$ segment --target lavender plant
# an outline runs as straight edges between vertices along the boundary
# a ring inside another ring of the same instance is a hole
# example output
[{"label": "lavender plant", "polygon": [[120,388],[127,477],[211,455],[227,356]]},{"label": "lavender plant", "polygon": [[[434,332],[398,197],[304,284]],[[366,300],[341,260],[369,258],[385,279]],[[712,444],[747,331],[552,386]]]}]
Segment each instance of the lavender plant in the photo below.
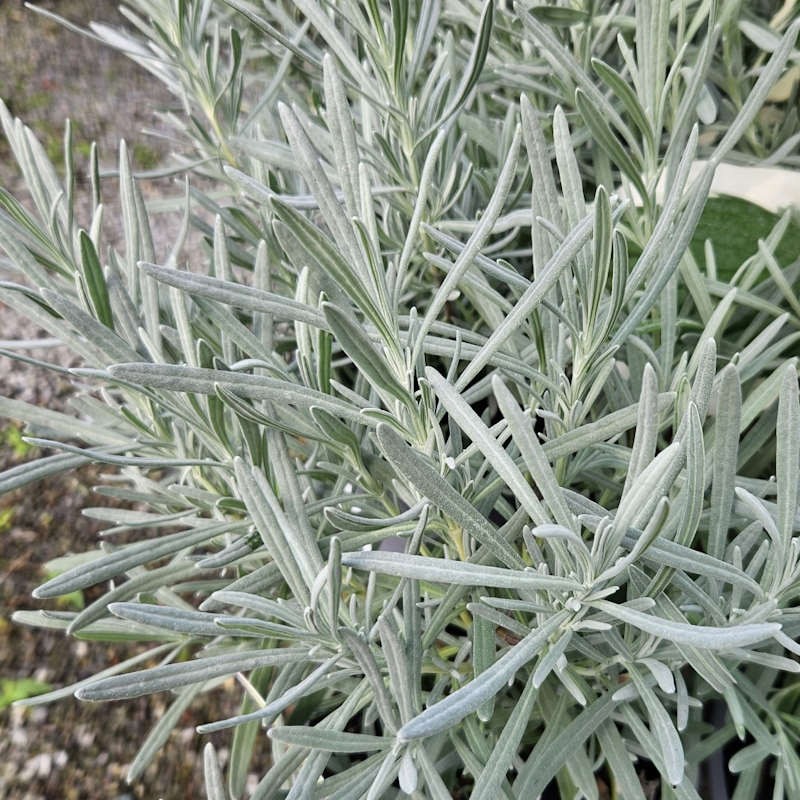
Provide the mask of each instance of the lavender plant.
[{"label": "lavender plant", "polygon": [[[15,620],[85,638],[150,643],[140,654],[75,685],[22,701],[29,705],[69,696],[104,702],[169,691],[172,703],[145,738],[128,776],[135,782],[192,700],[234,676],[242,697],[238,715],[201,724],[197,734],[231,730],[228,764],[206,748],[206,787],[211,800],[243,797],[252,753],[271,747],[271,765],[249,798],[591,798],[645,798],[645,776],[657,776],[661,798],[791,798],[800,795],[798,703],[800,559],[799,259],[782,245],[798,226],[789,208],[729,273],[717,269],[714,239],[696,241],[715,171],[725,161],[797,166],[797,81],[784,101],[774,88],[797,68],[799,23],[791,2],[772,20],[757,5],[690,2],[553,3],[261,0],[133,0],[125,5],[129,31],[94,25],[89,34],[129,54],[174,93],[184,113],[165,116],[179,145],[169,170],[187,175],[183,225],[169,254],[155,252],[147,209],[122,143],[118,162],[124,248],[104,244],[104,187],[95,151],[91,160],[92,218],[77,219],[69,127],[63,175],[51,164],[32,132],[0,106],[0,121],[31,193],[29,206],[0,193],[0,243],[20,281],[2,283],[2,297],[80,356],[68,414],[0,398],[0,413],[26,421],[31,441],[56,453],[0,474],[4,492],[92,461],[119,468],[99,492],[133,503],[135,510],[85,509],[109,523],[96,550],[60,559],[35,595],[45,600],[101,584],[107,591],[80,611],[18,612]],[[183,241],[193,226],[207,238],[207,255],[185,261]]]}]

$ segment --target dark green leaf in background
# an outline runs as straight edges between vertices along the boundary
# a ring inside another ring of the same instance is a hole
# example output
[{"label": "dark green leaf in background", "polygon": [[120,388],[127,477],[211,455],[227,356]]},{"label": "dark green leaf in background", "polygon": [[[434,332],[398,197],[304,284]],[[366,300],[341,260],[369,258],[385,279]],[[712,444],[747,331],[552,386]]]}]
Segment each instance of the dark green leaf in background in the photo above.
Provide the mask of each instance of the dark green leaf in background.
[{"label": "dark green leaf in background", "polygon": [[[696,229],[690,245],[691,252],[700,265],[705,262],[704,250],[705,240],[711,240],[715,254],[718,278],[728,282],[746,259],[758,252],[758,239],[765,239],[780,220],[780,216],[742,198],[723,195],[709,198]],[[774,253],[777,263],[784,268],[800,258],[800,225],[795,217],[790,223]]]}]

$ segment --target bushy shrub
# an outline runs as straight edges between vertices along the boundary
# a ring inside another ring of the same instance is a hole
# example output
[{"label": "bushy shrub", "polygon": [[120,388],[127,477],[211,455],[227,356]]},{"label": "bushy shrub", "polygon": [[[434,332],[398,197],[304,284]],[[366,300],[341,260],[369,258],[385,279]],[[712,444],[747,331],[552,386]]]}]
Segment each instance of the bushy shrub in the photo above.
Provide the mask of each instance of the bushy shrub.
[{"label": "bushy shrub", "polygon": [[[78,220],[69,135],[63,172],[52,165],[31,132],[1,109],[2,125],[30,190],[30,207],[0,195],[0,241],[20,281],[3,283],[1,297],[71,347],[80,360],[70,414],[0,400],[0,413],[25,420],[35,443],[58,452],[0,475],[4,491],[92,461],[119,467],[105,493],[133,504],[133,510],[91,511],[112,523],[97,550],[63,559],[35,596],[49,599],[99,584],[107,591],[79,612],[19,612],[17,620],[91,638],[151,643],[141,654],[81,683],[25,702],[34,703],[71,694],[95,702],[172,691],[172,704],[144,741],[129,776],[135,781],[191,701],[235,675],[242,695],[240,715],[200,726],[199,733],[233,729],[226,778],[213,747],[205,752],[209,798],[242,798],[253,751],[270,746],[273,761],[250,798],[568,798],[642,798],[655,779],[662,798],[799,797],[800,571],[798,348],[800,316],[796,219],[705,202],[720,163],[798,165],[797,13],[791,3],[770,20],[763,4],[692,2],[551,3],[313,0],[134,0],[126,10],[132,33],[95,25],[91,34],[129,54],[174,92],[184,114],[165,114],[179,149],[168,169],[187,175],[185,221],[168,255],[154,252],[146,207],[122,145],[118,168],[125,247],[106,247],[97,153],[90,164],[93,218]],[[205,237],[208,254],[185,263],[182,242],[191,229]]]}]

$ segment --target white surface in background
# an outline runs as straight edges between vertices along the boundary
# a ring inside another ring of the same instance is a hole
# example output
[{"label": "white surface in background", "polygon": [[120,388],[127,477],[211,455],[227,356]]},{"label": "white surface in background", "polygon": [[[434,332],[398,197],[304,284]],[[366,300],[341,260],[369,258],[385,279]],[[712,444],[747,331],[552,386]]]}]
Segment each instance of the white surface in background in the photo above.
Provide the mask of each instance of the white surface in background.
[{"label": "white surface in background", "polygon": [[[800,172],[782,168],[741,166],[723,163],[717,168],[711,188],[711,195],[725,194],[741,198],[774,212],[784,209],[791,205],[800,207]],[[690,180],[699,175],[708,162],[697,160],[691,167]]]}]

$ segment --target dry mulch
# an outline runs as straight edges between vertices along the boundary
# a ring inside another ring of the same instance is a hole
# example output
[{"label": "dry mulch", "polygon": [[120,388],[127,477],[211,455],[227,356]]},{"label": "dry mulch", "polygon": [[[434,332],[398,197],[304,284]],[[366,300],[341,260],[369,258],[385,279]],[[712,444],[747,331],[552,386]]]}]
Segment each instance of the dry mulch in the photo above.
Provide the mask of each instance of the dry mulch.
[{"label": "dry mulch", "polygon": [[[5,709],[0,714],[0,796],[21,800],[117,798],[173,798],[202,797],[201,739],[194,735],[194,726],[221,712],[209,703],[188,712],[155,763],[135,786],[126,785],[125,776],[139,744],[169,701],[168,695],[113,704],[88,704],[69,698],[52,705]],[[37,603],[30,598],[31,589],[42,582],[42,563],[49,558],[94,547],[98,527],[80,514],[82,506],[102,504],[102,500],[89,489],[100,481],[100,468],[92,465],[29,489],[19,490],[0,499],[0,513],[9,510],[14,514],[2,537],[0,601],[4,619],[0,620],[0,674],[4,679],[31,678],[57,688],[87,677],[135,653],[135,646],[68,640],[61,633],[23,627],[8,621],[8,615],[19,609],[37,607],[58,608],[58,601]],[[0,462],[0,469],[13,464],[6,449]],[[100,593],[85,592],[85,601],[91,601]]]}]

